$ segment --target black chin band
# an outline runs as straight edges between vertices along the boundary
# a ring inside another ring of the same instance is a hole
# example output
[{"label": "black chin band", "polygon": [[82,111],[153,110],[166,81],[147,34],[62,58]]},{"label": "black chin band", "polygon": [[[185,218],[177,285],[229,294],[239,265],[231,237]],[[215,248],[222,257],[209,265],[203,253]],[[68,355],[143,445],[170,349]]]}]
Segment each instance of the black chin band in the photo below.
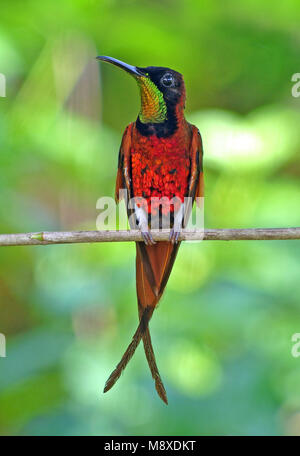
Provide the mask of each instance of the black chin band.
[{"label": "black chin band", "polygon": [[175,133],[178,128],[178,121],[176,115],[176,105],[171,106],[173,107],[167,106],[167,118],[164,122],[158,123],[142,123],[138,116],[136,123],[137,129],[141,135],[146,136],[150,136],[155,135],[159,138],[166,138],[171,136]]}]

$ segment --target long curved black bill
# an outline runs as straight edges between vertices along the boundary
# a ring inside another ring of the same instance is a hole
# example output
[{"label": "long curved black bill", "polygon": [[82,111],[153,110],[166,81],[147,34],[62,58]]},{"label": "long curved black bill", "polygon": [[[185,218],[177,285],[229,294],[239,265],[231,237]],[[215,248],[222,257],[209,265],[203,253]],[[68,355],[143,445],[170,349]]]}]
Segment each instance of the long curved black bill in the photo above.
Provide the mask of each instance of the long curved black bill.
[{"label": "long curved black bill", "polygon": [[107,56],[97,56],[96,59],[99,60],[110,63],[121,68],[122,69],[135,76],[146,76],[145,73],[144,73],[136,67],[125,63],[117,59]]}]

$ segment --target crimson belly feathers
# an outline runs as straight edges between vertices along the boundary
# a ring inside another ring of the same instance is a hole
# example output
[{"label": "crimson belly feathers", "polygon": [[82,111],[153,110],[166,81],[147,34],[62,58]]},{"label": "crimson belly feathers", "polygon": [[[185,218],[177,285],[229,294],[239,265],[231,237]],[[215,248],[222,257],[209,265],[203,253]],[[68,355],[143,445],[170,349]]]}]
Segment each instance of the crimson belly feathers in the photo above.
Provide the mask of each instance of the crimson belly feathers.
[{"label": "crimson belly feathers", "polygon": [[[181,142],[176,138],[162,140],[153,135],[152,137],[143,138],[131,148],[131,166],[133,194],[139,207],[143,207],[148,213],[156,214],[160,205],[163,214],[177,210],[179,205],[184,201],[184,197],[187,196],[190,168],[190,160],[188,152]],[[174,198],[174,204],[170,205],[170,201]]]}]

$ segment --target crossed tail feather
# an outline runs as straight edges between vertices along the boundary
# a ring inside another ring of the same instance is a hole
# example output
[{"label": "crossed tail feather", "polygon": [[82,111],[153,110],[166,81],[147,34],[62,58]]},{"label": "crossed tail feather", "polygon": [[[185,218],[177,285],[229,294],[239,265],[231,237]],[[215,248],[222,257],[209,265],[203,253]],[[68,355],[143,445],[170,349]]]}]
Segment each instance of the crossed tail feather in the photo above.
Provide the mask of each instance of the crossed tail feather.
[{"label": "crossed tail feather", "polygon": [[118,379],[132,357],[147,327],[150,318],[153,312],[154,308],[149,307],[144,310],[143,314],[137,329],[133,337],[131,342],[125,352],[121,360],[117,366],[108,379],[105,385],[104,392],[106,392],[111,389]]},{"label": "crossed tail feather", "polygon": [[145,353],[152,376],[155,382],[155,386],[158,394],[163,401],[167,404],[167,398],[165,389],[158,370],[152,345],[150,333],[148,325],[154,311],[163,293],[175,260],[178,250],[180,244],[173,244],[169,242],[160,242],[151,246],[146,246],[140,242],[136,244],[137,253],[136,260],[136,282],[139,314],[140,322],[132,340],[119,363],[108,379],[105,385],[104,392],[107,392],[116,382],[132,357],[142,337]]}]

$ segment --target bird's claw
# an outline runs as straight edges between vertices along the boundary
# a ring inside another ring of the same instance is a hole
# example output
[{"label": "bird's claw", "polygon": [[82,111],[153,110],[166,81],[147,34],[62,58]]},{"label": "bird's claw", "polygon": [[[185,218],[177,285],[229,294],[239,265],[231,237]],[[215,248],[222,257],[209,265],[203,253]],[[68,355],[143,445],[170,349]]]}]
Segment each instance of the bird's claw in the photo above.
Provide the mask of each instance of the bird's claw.
[{"label": "bird's claw", "polygon": [[142,231],[141,233],[144,241],[146,245],[153,245],[157,243],[154,240],[150,231]]},{"label": "bird's claw", "polygon": [[172,244],[177,244],[179,239],[180,233],[181,233],[179,229],[179,231],[175,231],[173,227],[170,232],[169,239],[171,243],[172,241]]}]

